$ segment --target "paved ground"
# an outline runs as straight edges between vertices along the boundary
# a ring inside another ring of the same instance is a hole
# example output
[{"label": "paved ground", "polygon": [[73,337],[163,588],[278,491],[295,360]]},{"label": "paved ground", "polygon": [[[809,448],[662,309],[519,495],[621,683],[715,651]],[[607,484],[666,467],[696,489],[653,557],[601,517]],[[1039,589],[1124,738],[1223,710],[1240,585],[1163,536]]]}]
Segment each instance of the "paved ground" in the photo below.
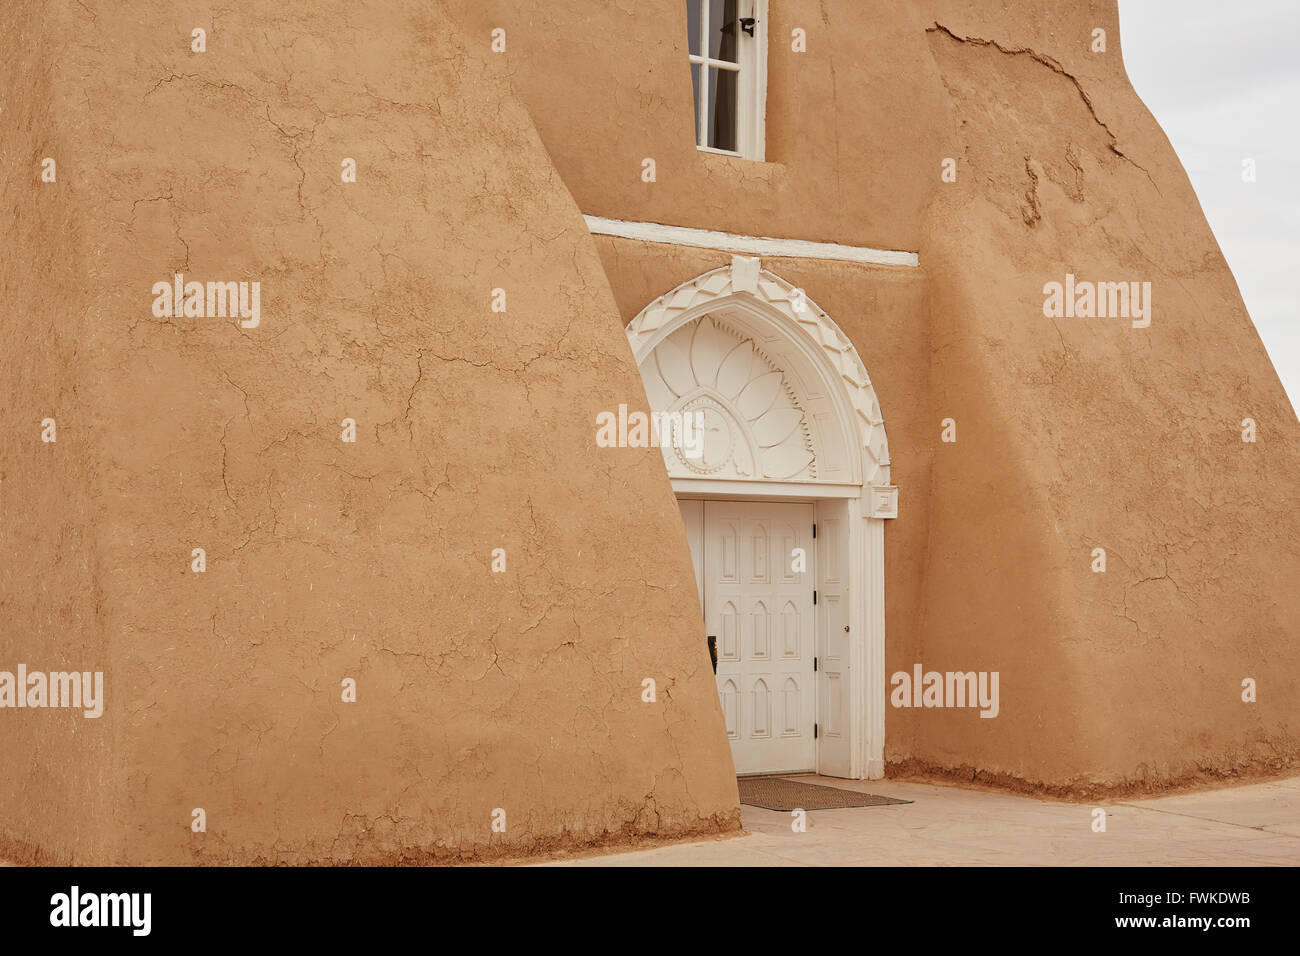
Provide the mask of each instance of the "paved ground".
[{"label": "paved ground", "polygon": [[[1160,798],[1094,804],[1073,804],[932,784],[884,781],[847,781],[806,775],[792,778],[912,800],[913,804],[808,812],[806,833],[791,831],[791,814],[742,806],[744,836],[670,845],[653,849],[550,861],[541,865],[622,866],[1049,865],[1300,865],[1300,777]],[[1097,805],[1107,810],[1105,834],[1092,832],[1092,811]]]},{"label": "paved ground", "polygon": [[[555,861],[544,865],[657,866],[966,865],[1300,865],[1300,777],[1257,784],[1150,799],[1082,805],[928,784],[884,781],[844,781],[810,776],[793,778],[913,800],[913,804],[851,809],[808,811],[806,833],[791,832],[791,814],[742,806],[742,820],[748,835],[621,853]],[[1091,830],[1095,805],[1107,809],[1105,834]]]}]

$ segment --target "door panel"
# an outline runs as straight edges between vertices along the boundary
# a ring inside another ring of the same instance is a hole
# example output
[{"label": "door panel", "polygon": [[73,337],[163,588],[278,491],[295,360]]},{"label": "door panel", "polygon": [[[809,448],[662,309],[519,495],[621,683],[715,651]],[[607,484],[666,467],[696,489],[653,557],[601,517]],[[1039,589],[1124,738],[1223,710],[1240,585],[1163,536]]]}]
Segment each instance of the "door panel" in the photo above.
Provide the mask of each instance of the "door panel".
[{"label": "door panel", "polygon": [[[707,632],[718,639],[717,683],[738,774],[807,771],[816,767],[816,692],[813,669],[815,556],[812,540],[813,505],[807,504],[708,501],[703,503],[703,602]],[[793,550],[804,549],[806,570],[793,569]]]}]

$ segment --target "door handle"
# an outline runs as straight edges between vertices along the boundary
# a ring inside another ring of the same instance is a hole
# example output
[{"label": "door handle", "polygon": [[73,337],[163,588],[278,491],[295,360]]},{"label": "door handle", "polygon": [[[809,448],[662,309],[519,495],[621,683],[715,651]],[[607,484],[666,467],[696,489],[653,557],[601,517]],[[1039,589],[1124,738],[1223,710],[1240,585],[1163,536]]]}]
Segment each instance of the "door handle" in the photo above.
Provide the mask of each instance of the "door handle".
[{"label": "door handle", "polygon": [[717,664],[717,640],[715,635],[709,635],[707,638],[708,645],[713,671],[716,676]]}]

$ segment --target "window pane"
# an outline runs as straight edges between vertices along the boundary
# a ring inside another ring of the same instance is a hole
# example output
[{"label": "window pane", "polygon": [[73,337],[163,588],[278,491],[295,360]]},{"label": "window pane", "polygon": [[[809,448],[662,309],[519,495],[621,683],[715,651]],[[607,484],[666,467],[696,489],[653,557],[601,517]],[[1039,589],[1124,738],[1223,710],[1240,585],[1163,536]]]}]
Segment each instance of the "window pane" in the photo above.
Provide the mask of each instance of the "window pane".
[{"label": "window pane", "polygon": [[719,149],[737,151],[738,72],[709,67],[709,124],[707,145]]},{"label": "window pane", "polygon": [[739,30],[737,0],[709,0],[709,18],[708,22],[710,58],[732,62],[738,62],[738,38]]},{"label": "window pane", "polygon": [[701,36],[702,0],[687,0],[688,42],[689,54],[701,55]]},{"label": "window pane", "polygon": [[697,144],[701,143],[700,133],[701,125],[700,117],[701,108],[700,73],[701,67],[698,63],[690,65],[692,83],[695,125],[695,139]]}]

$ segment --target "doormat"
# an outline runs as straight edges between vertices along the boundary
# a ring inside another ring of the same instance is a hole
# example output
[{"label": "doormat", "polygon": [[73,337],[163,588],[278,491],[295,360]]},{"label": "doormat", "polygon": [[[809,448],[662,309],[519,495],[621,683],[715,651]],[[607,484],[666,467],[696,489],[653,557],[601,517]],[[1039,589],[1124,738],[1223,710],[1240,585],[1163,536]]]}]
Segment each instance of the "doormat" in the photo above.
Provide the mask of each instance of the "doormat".
[{"label": "doormat", "polygon": [[904,804],[913,802],[873,794],[775,777],[739,777],[738,781],[741,804],[779,811],[835,809]]}]

